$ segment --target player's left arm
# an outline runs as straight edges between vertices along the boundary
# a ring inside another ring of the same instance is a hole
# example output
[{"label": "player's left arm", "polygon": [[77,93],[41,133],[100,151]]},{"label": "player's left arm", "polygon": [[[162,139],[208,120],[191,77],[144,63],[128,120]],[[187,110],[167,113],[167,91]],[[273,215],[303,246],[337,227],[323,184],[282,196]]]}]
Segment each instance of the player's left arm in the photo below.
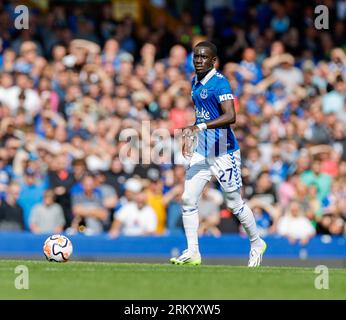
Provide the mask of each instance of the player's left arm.
[{"label": "player's left arm", "polygon": [[217,83],[215,92],[214,96],[218,103],[221,107],[223,114],[219,117],[211,121],[206,122],[206,129],[213,129],[233,124],[236,122],[236,114],[234,106],[234,98],[231,87],[228,80],[222,75]]},{"label": "player's left arm", "polygon": [[[236,121],[236,114],[233,100],[227,100],[221,103],[221,107],[223,111],[223,114],[219,117],[211,121],[207,122],[205,122],[206,128],[203,129],[212,129],[222,127],[222,126],[234,124]],[[193,132],[196,132],[200,130],[198,126],[194,125],[187,128],[185,129],[190,130]]]},{"label": "player's left arm", "polygon": [[215,93],[215,97],[217,101],[221,107],[223,114],[219,117],[210,121],[189,127],[188,129],[192,130],[194,132],[201,130],[208,129],[213,129],[233,124],[236,122],[236,114],[234,104],[234,97],[230,86],[228,81],[224,78],[217,84],[219,85]]},{"label": "player's left arm", "polygon": [[219,117],[211,121],[207,122],[206,121],[207,129],[212,129],[228,125],[234,124],[236,121],[236,114],[233,100],[227,100],[221,103],[221,107],[223,111],[223,114]]}]

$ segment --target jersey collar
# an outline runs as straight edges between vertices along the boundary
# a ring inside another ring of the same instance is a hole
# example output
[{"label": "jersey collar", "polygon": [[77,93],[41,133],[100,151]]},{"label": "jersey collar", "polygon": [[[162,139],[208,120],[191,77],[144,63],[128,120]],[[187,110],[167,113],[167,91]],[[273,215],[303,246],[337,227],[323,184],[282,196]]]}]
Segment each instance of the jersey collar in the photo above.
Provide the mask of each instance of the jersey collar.
[{"label": "jersey collar", "polygon": [[[216,69],[214,68],[210,70],[202,80],[200,80],[200,82],[203,86],[215,75],[216,71]],[[195,80],[195,86],[198,82],[197,76],[196,75]]]}]

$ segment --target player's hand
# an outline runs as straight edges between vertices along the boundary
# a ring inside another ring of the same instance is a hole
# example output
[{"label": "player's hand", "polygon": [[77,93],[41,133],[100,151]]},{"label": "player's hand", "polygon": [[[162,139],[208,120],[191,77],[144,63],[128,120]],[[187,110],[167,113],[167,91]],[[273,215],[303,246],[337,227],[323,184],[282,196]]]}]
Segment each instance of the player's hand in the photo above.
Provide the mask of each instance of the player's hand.
[{"label": "player's hand", "polygon": [[192,136],[199,131],[199,128],[197,126],[193,125],[194,126],[190,126],[183,129],[183,137],[186,136]]},{"label": "player's hand", "polygon": [[196,135],[199,130],[200,129],[196,126],[191,126],[184,129],[183,130],[183,134],[182,136],[183,140],[182,153],[184,157],[184,158],[189,159],[191,158],[193,153],[196,146],[196,139],[197,139]]}]

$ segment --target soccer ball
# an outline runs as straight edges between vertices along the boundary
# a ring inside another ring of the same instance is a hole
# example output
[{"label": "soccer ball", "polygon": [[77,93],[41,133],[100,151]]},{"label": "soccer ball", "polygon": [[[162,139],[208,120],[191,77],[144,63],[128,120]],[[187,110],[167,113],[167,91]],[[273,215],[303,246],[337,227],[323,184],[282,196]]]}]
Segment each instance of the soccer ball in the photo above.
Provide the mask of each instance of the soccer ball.
[{"label": "soccer ball", "polygon": [[73,251],[73,249],[72,242],[66,237],[62,235],[56,234],[58,235],[53,235],[47,238],[44,244],[43,249],[44,254],[48,261],[63,262],[67,262],[71,256]]}]

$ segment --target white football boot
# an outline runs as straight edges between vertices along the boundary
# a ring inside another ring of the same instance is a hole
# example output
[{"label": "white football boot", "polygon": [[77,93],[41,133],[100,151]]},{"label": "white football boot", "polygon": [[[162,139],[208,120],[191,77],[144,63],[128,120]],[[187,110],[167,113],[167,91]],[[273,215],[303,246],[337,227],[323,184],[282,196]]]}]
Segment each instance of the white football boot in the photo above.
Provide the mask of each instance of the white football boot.
[{"label": "white football boot", "polygon": [[251,248],[250,252],[249,257],[248,267],[259,267],[261,264],[263,255],[266,250],[267,246],[265,242],[261,238],[262,246],[258,247]]},{"label": "white football boot", "polygon": [[201,264],[201,256],[199,252],[192,252],[188,250],[184,250],[182,254],[179,257],[175,258],[171,258],[170,261],[172,264],[179,265],[194,265],[196,266]]}]

